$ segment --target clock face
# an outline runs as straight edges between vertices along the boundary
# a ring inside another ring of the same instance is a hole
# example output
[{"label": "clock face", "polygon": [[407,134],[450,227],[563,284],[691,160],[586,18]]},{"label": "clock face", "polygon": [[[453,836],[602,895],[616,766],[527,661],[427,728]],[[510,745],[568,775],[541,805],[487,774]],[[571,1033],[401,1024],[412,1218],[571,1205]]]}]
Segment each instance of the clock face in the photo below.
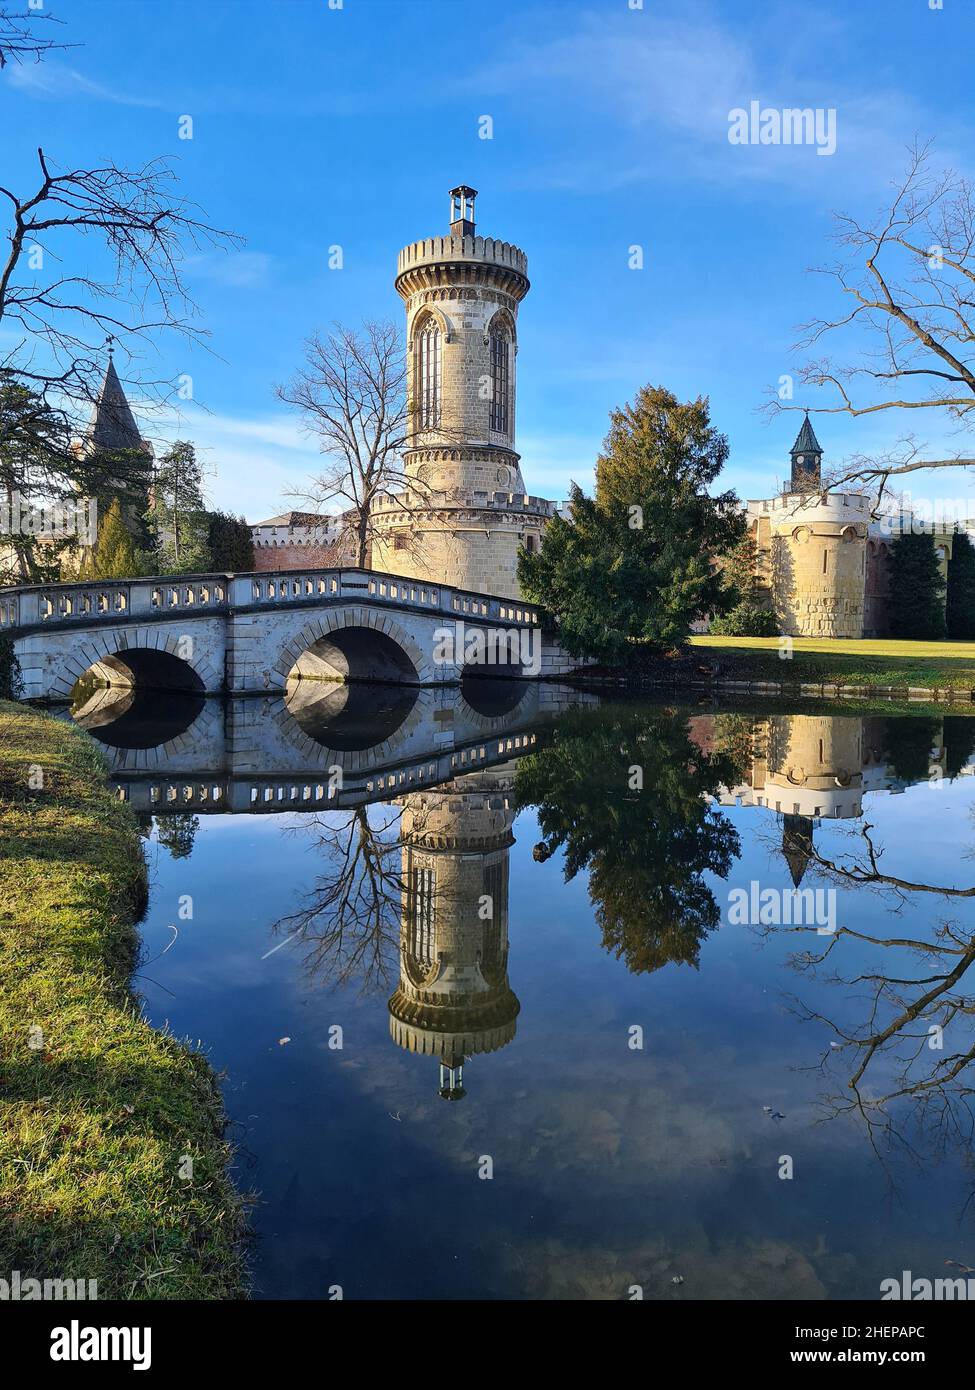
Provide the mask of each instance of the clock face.
[{"label": "clock face", "polygon": [[797,457],[797,462],[799,466],[804,466],[806,461],[805,456],[801,455]]}]

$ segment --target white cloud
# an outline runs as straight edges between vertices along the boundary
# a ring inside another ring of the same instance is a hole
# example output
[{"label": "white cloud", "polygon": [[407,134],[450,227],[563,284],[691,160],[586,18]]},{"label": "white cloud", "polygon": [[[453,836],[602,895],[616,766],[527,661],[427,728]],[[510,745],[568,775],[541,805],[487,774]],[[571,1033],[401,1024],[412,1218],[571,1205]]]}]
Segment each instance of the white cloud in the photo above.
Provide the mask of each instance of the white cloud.
[{"label": "white cloud", "polygon": [[164,103],[144,96],[131,95],[108,88],[88,78],[76,69],[57,63],[46,61],[10,66],[6,71],[6,82],[19,92],[43,98],[62,99],[78,96],[125,105],[160,109]]},{"label": "white cloud", "polygon": [[223,254],[214,252],[187,258],[185,265],[187,272],[192,276],[234,288],[255,288],[266,284],[274,264],[274,257],[266,253],[254,251],[242,251],[237,253]]},{"label": "white cloud", "polygon": [[[509,42],[504,58],[483,64],[453,83],[454,91],[517,99],[526,109],[563,125],[581,124],[580,148],[568,159],[534,165],[524,181],[530,185],[597,193],[668,178],[705,177],[723,182],[763,182],[835,190],[840,180],[858,188],[895,175],[904,164],[904,147],[918,129],[936,131],[945,145],[952,139],[943,114],[927,113],[903,92],[851,90],[838,84],[825,57],[843,35],[809,30],[803,43],[795,32],[789,53],[807,59],[791,70],[781,42],[772,42],[757,13],[752,36],[742,24],[733,32],[698,13],[680,15],[623,11],[612,17],[601,13],[580,16],[574,29],[546,35],[535,30]],[[821,159],[812,145],[733,146],[728,142],[729,112],[756,99],[764,107],[835,108],[838,144],[836,154]],[[808,63],[809,50],[823,53],[823,63]],[[606,151],[591,149],[600,140]]]}]

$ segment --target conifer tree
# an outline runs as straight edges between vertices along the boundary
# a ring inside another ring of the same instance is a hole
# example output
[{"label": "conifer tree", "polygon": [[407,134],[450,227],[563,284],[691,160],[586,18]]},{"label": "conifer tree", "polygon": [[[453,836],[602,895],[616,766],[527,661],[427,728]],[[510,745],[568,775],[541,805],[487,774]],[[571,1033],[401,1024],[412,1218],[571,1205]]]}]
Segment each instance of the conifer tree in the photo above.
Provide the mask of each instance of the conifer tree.
[{"label": "conifer tree", "polygon": [[90,555],[82,564],[80,578],[84,580],[134,577],[138,569],[135,550],[130,532],[124,520],[120,503],[117,497],[111,504],[107,514],[99,525],[96,544]]},{"label": "conifer tree", "polygon": [[941,577],[933,536],[927,533],[917,534],[907,532],[896,538],[889,552],[889,606],[891,635],[896,638],[920,640],[936,640],[945,638],[944,582]]},{"label": "conifer tree", "polygon": [[573,486],[571,520],[556,517],[546,530],[540,551],[519,556],[519,578],[524,594],[557,616],[561,641],[570,652],[620,664],[653,647],[673,647],[686,640],[692,621],[722,605],[722,584],[715,557],[727,553],[741,538],[744,526],[734,493],[708,494],[728,455],[727,439],[711,426],[706,398],[683,404],[665,387],[642,387],[633,404],[612,412],[610,430],[597,463],[594,499]]},{"label": "conifer tree", "polygon": [[208,540],[209,518],[204,509],[202,470],[192,443],[177,440],[160,460],[153,477],[152,496],[147,518],[157,551],[157,562],[162,573],[182,573],[206,570],[208,566]]},{"label": "conifer tree", "polygon": [[253,538],[251,529],[243,517],[237,517],[232,514],[217,511],[208,513],[208,548],[209,558],[207,568],[216,571],[245,573],[253,571],[255,566]]},{"label": "conifer tree", "polygon": [[951,556],[948,566],[946,608],[946,620],[947,634],[950,638],[961,639],[975,638],[975,549],[966,533],[960,532],[954,536]]}]

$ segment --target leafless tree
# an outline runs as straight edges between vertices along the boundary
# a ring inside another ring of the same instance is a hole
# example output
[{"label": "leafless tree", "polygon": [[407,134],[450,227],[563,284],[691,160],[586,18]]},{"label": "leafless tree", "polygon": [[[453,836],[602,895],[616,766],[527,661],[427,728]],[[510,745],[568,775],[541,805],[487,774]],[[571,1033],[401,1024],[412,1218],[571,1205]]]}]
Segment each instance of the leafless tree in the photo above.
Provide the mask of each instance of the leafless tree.
[{"label": "leafless tree", "polygon": [[[953,171],[934,170],[930,143],[911,148],[907,170],[887,208],[873,221],[865,224],[849,214],[837,214],[836,239],[843,251],[842,260],[817,272],[834,280],[851,306],[844,312],[804,324],[797,352],[816,348],[824,341],[851,335],[868,346],[850,361],[827,356],[807,361],[798,372],[802,384],[832,393],[828,404],[810,404],[811,411],[860,417],[885,412],[939,412],[965,434],[975,426],[975,190],[970,182]],[[975,460],[963,445],[953,457],[928,457],[912,437],[905,437],[886,456],[874,459],[857,457],[829,476],[828,486],[859,485],[877,489],[881,498],[888,480],[923,470],[973,467]],[[806,408],[773,398],[767,409],[772,413]]]},{"label": "leafless tree", "polygon": [[381,502],[403,492],[406,482],[402,462],[409,418],[406,390],[407,371],[400,331],[390,322],[366,322],[359,332],[337,325],[326,335],[314,334],[306,345],[305,364],[287,385],[276,387],[278,399],[301,412],[308,431],[316,436],[322,453],[328,461],[325,471],[311,480],[306,490],[294,494],[317,511],[333,510],[340,503],[347,522],[355,565],[365,568],[369,565],[375,507]]},{"label": "leafless tree", "polygon": [[74,45],[59,42],[54,34],[36,31],[35,24],[57,24],[62,23],[49,13],[31,9],[20,11],[5,6],[0,9],[0,71],[12,63],[20,64],[27,60],[38,62],[50,52],[64,50]]},{"label": "leafless tree", "polygon": [[[114,338],[130,356],[162,329],[175,330],[198,341],[207,335],[193,320],[197,311],[183,283],[182,262],[188,250],[209,246],[232,247],[238,239],[207,224],[176,189],[176,174],[168,160],[159,158],[131,171],[113,163],[61,171],[41,148],[37,151],[39,178],[33,189],[22,194],[0,183],[0,206],[7,206],[6,240],[10,248],[0,267],[0,328],[20,338],[0,362],[0,370],[48,398],[65,402],[91,401],[104,367],[103,352],[106,337]],[[103,275],[62,269],[64,262],[82,255],[82,239],[97,243],[98,252],[83,254],[86,266],[100,254],[107,260]]]}]

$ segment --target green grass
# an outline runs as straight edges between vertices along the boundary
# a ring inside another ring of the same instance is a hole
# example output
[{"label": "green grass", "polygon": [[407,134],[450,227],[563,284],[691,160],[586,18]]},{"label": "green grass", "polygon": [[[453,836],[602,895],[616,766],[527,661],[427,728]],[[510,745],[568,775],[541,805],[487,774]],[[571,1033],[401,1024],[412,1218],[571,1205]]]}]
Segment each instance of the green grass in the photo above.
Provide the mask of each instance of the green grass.
[{"label": "green grass", "polygon": [[[81,730],[13,704],[0,703],[0,1160],[0,1277],[98,1279],[98,1298],[221,1299],[245,1296],[244,1206],[227,1174],[230,1152],[224,1138],[225,1118],[215,1076],[203,1056],[144,1022],[128,986],[139,943],[135,926],[146,901],[146,872],[132,814],[110,794],[98,748]],[[185,1154],[192,1157],[192,1181],[180,1177]],[[31,770],[40,770],[44,786],[31,790]]]},{"label": "green grass", "polygon": [[886,639],[833,639],[793,638],[791,659],[780,658],[780,638],[736,638],[705,635],[690,638],[694,651],[711,654],[720,665],[723,679],[815,683],[935,689],[975,689],[975,642],[921,642]]}]

